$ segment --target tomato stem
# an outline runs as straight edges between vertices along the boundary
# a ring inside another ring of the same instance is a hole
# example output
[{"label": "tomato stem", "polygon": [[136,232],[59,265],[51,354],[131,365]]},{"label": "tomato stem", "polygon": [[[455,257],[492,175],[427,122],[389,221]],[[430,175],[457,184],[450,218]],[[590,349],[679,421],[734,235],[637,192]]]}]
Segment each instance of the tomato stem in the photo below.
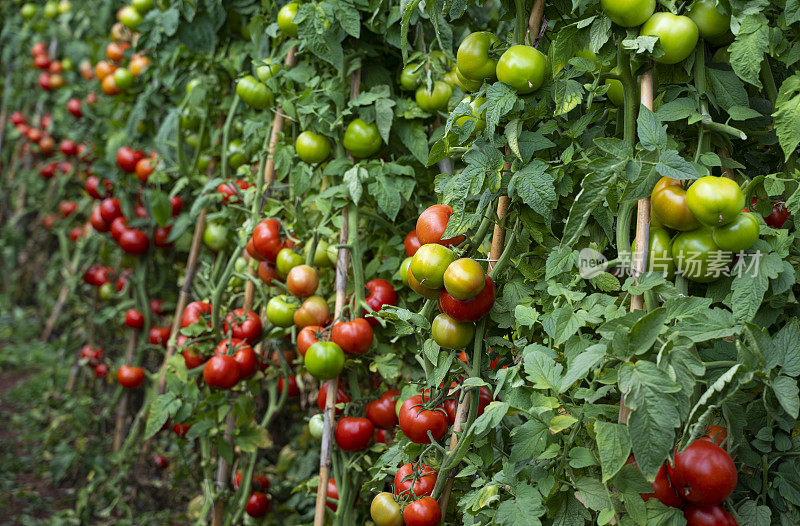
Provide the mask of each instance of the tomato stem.
[{"label": "tomato stem", "polygon": [[[228,114],[222,132],[222,138],[221,153],[220,157],[221,161],[221,177],[227,181],[229,174],[228,151],[230,131],[236,112],[240,100],[237,94],[234,94],[232,103],[228,110]],[[199,147],[203,147],[201,143]]]}]

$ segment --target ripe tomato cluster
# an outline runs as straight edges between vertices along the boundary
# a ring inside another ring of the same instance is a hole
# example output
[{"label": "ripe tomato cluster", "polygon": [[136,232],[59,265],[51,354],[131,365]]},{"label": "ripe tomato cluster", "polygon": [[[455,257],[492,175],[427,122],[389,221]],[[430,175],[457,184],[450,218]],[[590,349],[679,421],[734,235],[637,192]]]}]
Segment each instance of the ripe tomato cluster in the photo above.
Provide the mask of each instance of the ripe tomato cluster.
[{"label": "ripe tomato cluster", "polygon": [[[720,426],[711,425],[704,436],[693,442],[681,452],[676,452],[673,462],[662,465],[652,485],[653,492],[640,495],[646,501],[654,497],[667,506],[683,509],[688,526],[737,526],[737,521],[722,505],[735,489],[738,480],[736,468],[731,457],[723,447],[728,432]],[[627,463],[636,464],[635,458],[631,457]]]}]

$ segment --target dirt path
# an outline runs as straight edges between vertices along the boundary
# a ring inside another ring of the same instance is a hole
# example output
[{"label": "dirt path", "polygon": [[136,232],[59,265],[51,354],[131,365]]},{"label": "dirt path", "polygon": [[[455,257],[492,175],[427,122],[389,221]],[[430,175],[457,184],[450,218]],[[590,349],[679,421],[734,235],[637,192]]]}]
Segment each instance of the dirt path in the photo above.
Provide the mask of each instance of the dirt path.
[{"label": "dirt path", "polygon": [[27,516],[38,519],[44,519],[60,509],[70,508],[72,504],[68,489],[53,486],[48,478],[40,474],[43,469],[42,460],[33,456],[39,445],[26,442],[26,431],[12,420],[13,415],[23,410],[11,401],[9,395],[26,377],[11,371],[2,371],[0,375],[0,507],[3,511],[3,517],[0,522],[8,520],[16,524],[22,516]]}]

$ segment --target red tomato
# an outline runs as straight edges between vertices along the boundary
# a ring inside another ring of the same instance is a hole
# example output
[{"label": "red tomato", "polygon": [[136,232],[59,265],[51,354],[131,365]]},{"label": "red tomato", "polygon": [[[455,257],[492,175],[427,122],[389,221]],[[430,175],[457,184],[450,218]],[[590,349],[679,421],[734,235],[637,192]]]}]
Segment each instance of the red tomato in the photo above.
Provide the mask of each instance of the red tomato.
[{"label": "red tomato", "polygon": [[399,425],[404,434],[413,442],[423,444],[431,443],[427,433],[430,431],[433,439],[437,441],[443,437],[448,427],[448,419],[445,412],[441,406],[432,410],[423,408],[423,395],[416,395],[411,397],[402,404],[399,414]]},{"label": "red tomato", "polygon": [[318,288],[319,282],[317,271],[311,266],[303,264],[292,267],[289,271],[286,277],[286,283],[288,291],[293,295],[299,298],[305,298],[314,294]]},{"label": "red tomato", "polygon": [[203,375],[206,384],[210,387],[214,387],[222,389],[229,389],[236,385],[240,378],[240,366],[233,356],[223,355],[216,354],[204,364]]},{"label": "red tomato", "polygon": [[162,455],[155,455],[153,458],[153,462],[155,466],[161,469],[166,469],[169,465],[169,461]]},{"label": "red tomato", "polygon": [[365,414],[373,423],[377,427],[386,429],[390,429],[396,426],[398,422],[397,415],[395,409],[396,402],[399,392],[392,390],[388,390],[379,399],[368,402],[365,408]]},{"label": "red tomato", "polygon": [[83,279],[85,283],[97,287],[99,287],[110,280],[109,275],[111,269],[97,265],[91,265],[85,273]]},{"label": "red tomato", "polygon": [[146,156],[143,151],[135,151],[131,148],[127,146],[123,146],[118,151],[116,157],[117,165],[124,171],[128,173],[135,173],[136,169],[136,164]]},{"label": "red tomato", "polygon": [[373,330],[370,324],[363,318],[358,318],[349,322],[340,322],[333,325],[331,332],[331,340],[339,345],[346,353],[355,354],[363,354],[367,352],[371,346],[373,341]]},{"label": "red tomato", "polygon": [[116,198],[107,197],[101,203],[100,213],[104,221],[110,225],[111,225],[116,217],[122,217],[122,212],[119,200]]},{"label": "red tomato", "polygon": [[109,369],[107,365],[103,363],[101,363],[94,366],[94,372],[96,377],[99,378],[104,378],[108,375]]},{"label": "red tomato", "polygon": [[116,377],[118,382],[125,388],[130,389],[138,388],[144,381],[145,377],[144,368],[138,367],[123,365],[118,369]]},{"label": "red tomato", "polygon": [[189,430],[191,426],[186,424],[182,424],[176,423],[177,424],[173,424],[173,432],[177,435],[182,438],[185,437]]},{"label": "red tomato", "polygon": [[[193,301],[186,306],[181,317],[181,327],[184,328],[200,321],[202,314],[210,314],[212,309],[211,304],[207,302]],[[208,322],[207,325],[210,327],[212,323]]]},{"label": "red tomato", "polygon": [[245,510],[248,515],[255,518],[259,518],[264,516],[268,513],[270,505],[270,498],[264,493],[256,491],[251,494],[248,499]]},{"label": "red tomato", "polygon": [[100,363],[103,358],[104,352],[101,348],[94,348],[88,345],[82,347],[80,354],[80,358],[87,360],[88,364],[94,366]]},{"label": "red tomato", "polygon": [[[127,231],[128,229],[126,225],[127,221],[124,217],[120,216],[113,220],[110,224],[109,230],[112,238],[118,243],[123,232]],[[102,218],[102,208],[101,210],[101,220]]]},{"label": "red tomato", "polygon": [[170,335],[170,329],[169,325],[164,327],[152,327],[149,332],[149,342],[154,345],[161,345],[166,348]]},{"label": "red tomato", "polygon": [[196,346],[188,343],[190,339],[183,335],[179,335],[176,341],[178,348],[185,346],[187,347],[180,353],[184,359],[185,366],[189,369],[193,369],[202,365],[206,362],[206,358],[196,350]]},{"label": "red tomato", "polygon": [[701,439],[710,441],[721,447],[722,447],[727,437],[727,431],[724,427],[717,425],[712,425],[707,428],[707,432]]},{"label": "red tomato", "polygon": [[184,204],[183,200],[180,196],[176,195],[170,198],[171,207],[172,211],[172,216],[177,217],[180,213]]},{"label": "red tomato", "polygon": [[[279,276],[276,268],[274,263],[269,261],[260,261],[258,268],[258,275],[261,280],[267,285],[272,285],[273,281],[278,282],[282,281]],[[248,241],[248,246],[250,243]]]},{"label": "red tomato", "polygon": [[234,310],[225,317],[222,327],[226,335],[230,329],[233,338],[241,339],[246,341],[251,344],[255,344],[260,338],[262,334],[262,324],[258,315],[252,310],[246,311],[240,308]]},{"label": "red tomato", "polygon": [[67,217],[73,214],[77,210],[78,206],[74,201],[63,200],[59,203],[58,207],[59,211],[63,217]]},{"label": "red tomato", "polygon": [[121,249],[128,254],[137,255],[143,255],[147,253],[150,241],[147,235],[142,231],[135,229],[126,229],[120,236],[118,243]]},{"label": "red tomato", "polygon": [[86,179],[85,185],[85,189],[89,195],[95,199],[102,199],[109,196],[113,185],[110,181],[104,181],[104,188],[100,189],[100,180],[97,176],[91,175]]},{"label": "red tomato", "polygon": [[790,216],[790,213],[785,206],[784,201],[778,201],[774,203],[771,213],[765,218],[765,223],[771,227],[781,229]]},{"label": "red tomato", "polygon": [[453,211],[452,207],[448,205],[443,205],[437,204],[428,208],[420,214],[416,226],[416,234],[421,245],[431,243],[435,243],[447,246],[452,245],[458,245],[465,240],[465,236],[461,235],[450,238],[442,239],[442,235],[445,231],[450,217]]},{"label": "red tomato", "polygon": [[87,232],[84,227],[77,226],[70,229],[70,237],[71,241],[75,242],[79,239],[86,236]]},{"label": "red tomato", "polygon": [[[479,392],[478,417],[484,413],[486,407],[493,401],[493,397],[490,391],[485,387],[480,387]],[[455,418],[457,407],[457,400],[453,398],[450,398],[445,401],[444,406],[446,412],[451,425],[455,422]]]},{"label": "red tomato", "polygon": [[339,496],[337,486],[334,478],[329,478],[327,486],[326,496],[327,498],[326,502],[326,506],[330,509],[335,512],[338,506],[337,505]]},{"label": "red tomato", "polygon": [[64,139],[66,140],[62,140],[59,146],[61,152],[66,156],[75,156],[77,153],[77,146],[75,142],[68,139]]},{"label": "red tomato", "polygon": [[407,235],[404,240],[404,246],[405,252],[407,257],[411,257],[415,254],[422,244],[418,238],[416,230],[411,230]]},{"label": "red tomato", "polygon": [[478,320],[489,312],[494,304],[495,296],[495,286],[493,281],[487,274],[485,278],[485,285],[479,294],[472,298],[465,300],[458,300],[454,298],[444,289],[441,290],[438,302],[439,310],[457,320],[463,322],[473,322]]},{"label": "red tomato", "polygon": [[253,247],[257,254],[267,261],[275,262],[278,253],[283,247],[283,242],[280,236],[280,222],[274,219],[268,219],[260,222],[255,227],[252,235]]},{"label": "red tomato", "polygon": [[302,356],[305,356],[307,350],[315,343],[320,341],[319,337],[323,336],[323,327],[316,325],[310,325],[302,328],[299,332],[296,339],[298,351]]},{"label": "red tomato", "polygon": [[374,439],[375,443],[391,444],[393,437],[393,432],[385,429],[376,428]]},{"label": "red tomato", "polygon": [[414,501],[405,506],[403,513],[403,519],[406,526],[437,526],[441,520],[441,510],[437,501],[431,497],[427,496]]},{"label": "red tomato", "polygon": [[369,444],[372,438],[374,431],[374,427],[372,423],[369,419],[361,417],[343,417],[337,421],[334,435],[337,444],[342,450],[350,452],[360,451],[366,448]]},{"label": "red tomato", "polygon": [[156,163],[155,159],[143,158],[145,159],[141,159],[137,162],[134,170],[140,182],[144,184],[148,181],[149,177],[154,171],[155,163]]},{"label": "red tomato", "polygon": [[[365,285],[369,293],[365,299],[366,304],[376,313],[380,311],[383,305],[397,305],[397,295],[391,284],[387,281],[383,279],[374,279],[367,282]],[[367,320],[370,325],[376,326],[380,323],[374,318],[370,317]]]},{"label": "red tomato", "polygon": [[[300,390],[295,377],[290,375],[288,378],[287,397],[296,397],[301,395]],[[282,393],[284,388],[284,378],[280,377],[278,384],[278,389],[279,393]]]},{"label": "red tomato", "polygon": [[125,323],[129,328],[136,329],[141,329],[144,327],[145,319],[143,315],[137,310],[132,308],[127,310],[125,316]]},{"label": "red tomato", "polygon": [[215,349],[215,355],[225,355],[232,354],[232,355],[239,367],[239,374],[238,378],[242,380],[252,377],[258,369],[258,358],[255,352],[249,344],[244,340],[236,338],[222,340]]},{"label": "red tomato", "polygon": [[154,234],[153,241],[156,246],[163,248],[171,246],[172,243],[168,241],[172,226],[168,225],[166,226],[160,226],[156,227]]},{"label": "red tomato", "polygon": [[[394,484],[395,494],[399,496],[405,493],[409,496],[421,497],[431,495],[434,489],[437,479],[438,474],[434,469],[424,464],[419,468],[416,480],[414,481],[413,471],[417,464],[407,463],[399,468],[394,479]],[[412,493],[412,480],[413,482],[413,496]]]},{"label": "red tomato", "polygon": [[21,124],[26,123],[26,120],[22,113],[18,111],[14,111],[11,115],[9,119],[12,124],[16,126],[20,125]]},{"label": "red tomato", "polygon": [[68,112],[76,118],[81,118],[83,114],[82,113],[82,103],[80,99],[72,98],[68,100],[66,107]]},{"label": "red tomato", "polygon": [[735,489],[737,482],[737,472],[733,461],[726,451],[711,441],[705,440],[696,440],[682,452],[675,455],[674,465],[669,465],[668,470],[669,477],[680,496],[690,503],[709,506],[721,504]]},{"label": "red tomato", "polygon": [[690,504],[684,510],[684,516],[687,522],[687,526],[739,526],[734,517],[718,505],[712,506],[701,506]]},{"label": "red tomato", "polygon": [[239,194],[251,186],[247,181],[241,180],[237,180],[232,182],[222,183],[217,187],[217,193],[223,195],[222,203],[224,204],[240,202]]},{"label": "red tomato", "polygon": [[[268,491],[270,487],[270,482],[267,476],[262,474],[253,474],[251,484],[251,489],[257,491]],[[241,471],[237,471],[233,483],[233,490],[238,491],[243,476]]]},{"label": "red tomato", "polygon": [[158,299],[151,299],[148,303],[149,308],[154,315],[160,316],[164,314],[164,304],[162,300]]},{"label": "red tomato", "polygon": [[[328,380],[323,383],[318,392],[317,401],[319,409],[324,412],[327,398],[327,392],[328,384],[333,380]],[[336,404],[344,404],[348,403],[352,400],[342,388],[340,383],[337,382]],[[337,415],[342,413],[344,409],[336,409],[335,411]]]},{"label": "red tomato", "polygon": [[57,167],[57,163],[51,163],[42,167],[40,171],[40,175],[45,179],[50,179],[54,176]]},{"label": "red tomato", "polygon": [[[671,507],[680,508],[684,505],[683,499],[679,496],[668,476],[666,465],[662,465],[659,470],[654,481],[651,485],[653,489],[653,493],[641,494],[641,496],[645,502],[654,497],[664,504]],[[635,464],[635,458],[633,463]]]},{"label": "red tomato", "polygon": [[51,230],[53,225],[57,220],[56,216],[51,215],[47,215],[42,220],[44,228],[48,230]]}]

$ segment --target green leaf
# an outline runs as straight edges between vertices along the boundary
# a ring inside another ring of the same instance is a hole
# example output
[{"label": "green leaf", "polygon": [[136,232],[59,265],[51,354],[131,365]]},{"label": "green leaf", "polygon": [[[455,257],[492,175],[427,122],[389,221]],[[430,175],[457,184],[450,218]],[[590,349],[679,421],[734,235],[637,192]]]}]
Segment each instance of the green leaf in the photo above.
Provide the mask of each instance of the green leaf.
[{"label": "green leaf", "polygon": [[669,177],[673,179],[686,180],[696,179],[699,175],[692,164],[684,159],[676,150],[665,150],[660,154],[658,162],[655,167],[656,172],[663,177]]},{"label": "green leaf", "polygon": [[[786,375],[792,377],[800,376],[800,326],[798,326],[798,320],[793,318],[787,322],[785,326],[774,336],[775,347],[780,354],[776,364],[781,366],[781,372]],[[772,357],[768,357],[769,362]]]},{"label": "green leaf", "polygon": [[166,424],[167,420],[175,414],[182,405],[181,401],[177,399],[175,394],[171,392],[160,395],[154,399],[150,407],[145,428],[144,438],[147,439],[154,436]]},{"label": "green leaf", "polygon": [[698,112],[697,102],[693,99],[688,97],[681,97],[660,106],[655,113],[658,119],[662,122],[671,122],[686,119],[691,115]]},{"label": "green leaf", "polygon": [[581,182],[581,190],[575,198],[570,210],[562,239],[561,246],[571,246],[577,241],[595,208],[602,203],[610,188],[614,186],[616,175],[613,171],[596,171],[588,174]]},{"label": "green leaf", "polygon": [[502,117],[508,113],[514,106],[518,100],[516,92],[509,86],[501,82],[496,82],[487,89],[486,96],[487,100],[486,105],[486,113],[487,133],[491,135]]},{"label": "green leaf", "polygon": [[[773,113],[776,132],[782,149],[787,160],[800,143],[800,108],[800,95],[796,95],[788,100],[782,100],[781,96],[776,103],[776,111]],[[795,93],[800,87],[800,76],[796,75],[785,80],[781,86],[780,91],[781,94],[788,94]]]},{"label": "green leaf", "polygon": [[538,319],[539,315],[538,311],[533,307],[525,305],[517,305],[515,308],[514,315],[517,325],[532,328]]},{"label": "green leaf", "polygon": [[150,201],[154,218],[156,222],[159,226],[165,226],[171,217],[172,209],[170,200],[167,194],[157,190],[155,190],[150,193]]},{"label": "green leaf", "polygon": [[545,509],[542,505],[541,496],[532,485],[521,484],[517,486],[514,499],[504,501],[500,504],[494,518],[493,524],[514,526],[522,524],[533,526],[537,526],[541,525],[540,517],[545,514]]},{"label": "green leaf", "polygon": [[549,355],[549,350],[538,344],[531,344],[524,349],[523,360],[524,369],[530,381],[534,384],[533,387],[537,389],[551,389],[557,391],[560,385],[562,366],[554,361]]},{"label": "green leaf", "polygon": [[560,80],[555,83],[554,90],[556,106],[554,113],[556,116],[568,113],[577,107],[581,102],[583,98],[584,88],[580,83],[573,79]]},{"label": "green leaf", "polygon": [[655,113],[647,107],[642,105],[639,110],[639,114],[637,120],[637,132],[641,146],[646,150],[650,151],[666,148],[667,144],[666,126],[661,124]]},{"label": "green leaf", "polygon": [[667,330],[667,324],[668,319],[666,309],[661,307],[648,313],[641,318],[631,327],[630,334],[630,339],[634,345],[633,354],[640,355],[648,351],[655,343],[659,335]]},{"label": "green leaf", "polygon": [[797,419],[800,414],[800,398],[797,380],[786,376],[780,375],[771,380],[770,385],[781,406],[793,419]]},{"label": "green leaf", "polygon": [[631,450],[631,444],[628,429],[625,425],[606,422],[599,420],[595,422],[596,437],[602,472],[602,482],[604,483],[616,475],[629,458]]},{"label": "green leaf", "polygon": [[759,78],[760,67],[769,46],[769,24],[767,18],[761,13],[747,15],[743,20],[735,41],[728,48],[731,55],[730,63],[734,71],[742,80],[760,88],[763,87]]},{"label": "green leaf", "polygon": [[427,136],[422,123],[410,121],[402,119],[398,119],[394,126],[396,135],[404,145],[418,161],[424,165],[428,163],[429,154]]},{"label": "green leaf", "polygon": [[532,458],[537,457],[544,452],[548,444],[548,440],[551,435],[548,426],[536,418],[531,418],[520,425],[513,428],[511,432],[512,445],[510,459],[513,462],[528,461]]},{"label": "green leaf", "polygon": [[706,70],[711,90],[715,96],[718,104],[726,111],[734,107],[745,107],[749,106],[748,96],[744,85],[740,79],[733,71],[713,68],[707,68]]},{"label": "green leaf", "polygon": [[582,477],[575,481],[575,486],[587,507],[595,511],[603,510],[611,507],[608,491],[604,485],[600,480],[590,477]]},{"label": "green leaf", "polygon": [[518,197],[527,205],[546,220],[550,220],[553,208],[557,200],[553,177],[547,170],[549,165],[539,160],[534,160],[514,173],[509,184],[509,195]]},{"label": "green leaf", "polygon": [[552,434],[556,434],[569,428],[573,425],[579,421],[570,414],[562,414],[556,416],[552,418],[548,426]]},{"label": "green leaf", "polygon": [[472,427],[472,431],[476,437],[480,437],[487,433],[499,425],[502,420],[506,415],[510,406],[506,402],[494,401],[487,405],[482,415],[476,419]]},{"label": "green leaf", "polygon": [[576,381],[583,378],[605,357],[606,347],[604,344],[596,344],[591,346],[573,359],[561,381],[560,393],[566,392]]}]

